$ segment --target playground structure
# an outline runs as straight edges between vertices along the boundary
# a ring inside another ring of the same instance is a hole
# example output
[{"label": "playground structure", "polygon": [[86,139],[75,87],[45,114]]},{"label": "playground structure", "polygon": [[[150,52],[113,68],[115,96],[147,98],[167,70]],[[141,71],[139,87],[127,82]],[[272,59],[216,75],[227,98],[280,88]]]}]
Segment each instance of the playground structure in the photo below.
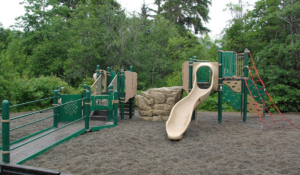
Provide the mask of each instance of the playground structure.
[{"label": "playground structure", "polygon": [[[218,62],[210,62],[206,60],[197,60],[196,57],[185,62],[182,67],[182,71],[183,89],[189,94],[184,98],[182,99],[173,107],[166,125],[166,131],[170,140],[180,140],[188,127],[191,120],[195,120],[195,114],[199,105],[207,98],[212,91],[218,91],[218,122],[222,124],[222,101],[226,102],[234,108],[234,109],[241,110],[241,115],[243,119],[243,123],[247,121],[247,112],[250,112],[254,116],[258,116],[261,123],[261,128],[268,124],[274,124],[278,127],[287,127],[278,125],[282,122],[291,124],[293,128],[298,128],[282,114],[273,101],[259,75],[250,52],[246,48],[244,53],[238,53],[230,51],[224,51],[220,48],[218,51]],[[249,67],[248,65],[249,55],[253,64]],[[262,119],[270,119],[270,121],[265,121]],[[249,72],[250,77],[247,76]],[[268,99],[266,102],[266,95]]]},{"label": "playground structure", "polygon": [[[51,148],[61,143],[65,142],[86,132],[94,131],[117,126],[118,118],[118,114],[120,114],[120,119],[123,120],[125,115],[128,114],[130,120],[134,114],[133,101],[135,94],[136,96],[137,78],[137,73],[132,71],[132,65],[129,71],[125,71],[122,69],[120,73],[112,72],[108,67],[108,71],[100,70],[99,64],[97,67],[95,81],[91,87],[84,85],[82,94],[62,94],[64,87],[58,87],[54,92],[54,96],[47,98],[10,106],[9,101],[4,100],[2,104],[2,147],[2,163],[21,164],[42,154]],[[50,119],[53,118],[53,125],[50,127],[10,142],[10,131],[22,128],[47,119]],[[47,100],[53,100],[53,107],[29,113],[15,117],[10,117],[10,109],[21,106],[40,102]],[[49,110],[53,110],[53,114],[47,117],[35,121],[29,122],[21,126],[10,128],[10,123],[14,120],[43,112]],[[99,111],[99,110],[106,111],[105,121],[95,120],[91,120],[92,113]],[[126,113],[125,103],[130,104]],[[120,113],[117,112],[120,105]]]}]

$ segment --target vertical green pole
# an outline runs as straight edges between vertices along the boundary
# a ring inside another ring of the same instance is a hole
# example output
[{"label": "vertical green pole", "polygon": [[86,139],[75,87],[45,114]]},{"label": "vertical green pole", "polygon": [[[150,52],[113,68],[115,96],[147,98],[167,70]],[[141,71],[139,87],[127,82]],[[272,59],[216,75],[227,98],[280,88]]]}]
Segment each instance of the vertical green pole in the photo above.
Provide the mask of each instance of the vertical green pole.
[{"label": "vertical green pole", "polygon": [[[189,91],[190,93],[193,87],[193,60],[191,57],[189,60]],[[193,111],[191,120],[193,120],[191,121],[195,120],[195,111]]]},{"label": "vertical green pole", "polygon": [[118,92],[116,89],[114,92],[114,100],[116,100],[113,104],[113,113],[114,117],[113,115],[114,121],[114,125],[117,126],[118,116],[118,102],[116,102],[118,98]]},{"label": "vertical green pole", "polygon": [[[86,98],[86,94],[87,86],[85,83],[83,86],[83,98]],[[83,118],[85,115],[85,107],[84,102],[82,108],[83,106]],[[82,101],[85,102],[85,100]]]},{"label": "vertical green pole", "polygon": [[121,84],[120,80],[121,82],[120,77],[120,73],[117,73],[116,77],[117,75],[117,84],[118,98],[120,95]]},{"label": "vertical green pole", "polygon": [[218,98],[218,123],[222,123],[222,94],[223,88],[222,90],[223,80],[223,71],[222,66],[223,68],[222,61],[222,48],[219,48],[218,53],[219,70],[219,81]]},{"label": "vertical green pole", "polygon": [[[130,98],[129,101],[129,119],[132,119],[132,110],[133,102],[133,98]],[[130,66],[130,72],[133,72],[133,68],[134,67]]]},{"label": "vertical green pole", "polygon": [[[111,109],[107,110],[107,121],[112,121],[113,114]],[[108,86],[107,90],[108,89],[107,95],[112,96],[113,96],[113,85],[109,85],[111,86]]]},{"label": "vertical green pole", "polygon": [[10,127],[9,106],[9,101],[5,100],[2,103],[2,138],[2,162],[6,163],[10,163]]},{"label": "vertical green pole", "polygon": [[244,82],[245,81],[241,80],[241,95],[240,93],[241,101],[241,116],[243,116],[243,108],[244,108],[243,104],[243,100],[244,88]]},{"label": "vertical green pole", "polygon": [[[110,67],[107,67],[107,88],[109,85],[111,81],[111,78]],[[109,93],[108,90],[108,88],[107,89],[107,93]]]},{"label": "vertical green pole", "polygon": [[[102,75],[102,74],[100,70],[100,65],[97,65],[97,71],[96,69],[97,77],[97,78],[101,75]],[[100,95],[102,95],[102,76],[101,77],[99,80],[101,85],[100,90]]]},{"label": "vertical green pole", "polygon": [[244,87],[244,107],[243,111],[244,109],[243,116],[243,122],[246,122],[247,120],[247,90],[245,80],[246,82],[246,78],[248,78],[248,61],[249,51],[246,47],[245,51],[244,66],[244,83],[243,81]]},{"label": "vertical green pole", "polygon": [[120,76],[121,80],[121,95],[120,99],[121,107],[121,120],[125,119],[124,118],[124,108],[125,96],[124,92],[125,88],[125,76],[124,71],[125,70],[121,69],[121,76],[120,74],[121,78]]},{"label": "vertical green pole", "polygon": [[58,127],[59,114],[58,99],[59,97],[58,96],[59,90],[54,90],[54,99],[53,103],[55,108],[54,107],[53,114],[53,127]]},{"label": "vertical green pole", "polygon": [[91,103],[90,100],[91,92],[90,90],[86,90],[85,96],[85,100],[83,101],[85,101],[84,105],[85,111],[84,117],[85,125],[85,131],[88,132],[90,131],[89,125],[90,117],[90,107]]},{"label": "vertical green pole", "polygon": [[[195,114],[196,114],[196,111],[198,109],[198,107],[193,111],[193,114],[192,114],[192,119],[191,119],[192,121],[195,120]],[[195,56],[193,57],[193,64],[194,62],[197,62],[197,57]],[[192,72],[192,75],[193,75],[193,72]],[[196,80],[197,81],[197,79]],[[193,70],[192,70],[193,71]],[[192,82],[193,83],[193,82]]]}]

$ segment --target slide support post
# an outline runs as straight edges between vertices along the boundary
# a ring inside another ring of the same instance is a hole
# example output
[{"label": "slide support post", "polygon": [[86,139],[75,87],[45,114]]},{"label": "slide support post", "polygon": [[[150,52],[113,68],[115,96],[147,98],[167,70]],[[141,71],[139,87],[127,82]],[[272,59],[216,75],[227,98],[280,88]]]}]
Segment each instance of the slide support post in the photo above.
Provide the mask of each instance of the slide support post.
[{"label": "slide support post", "polygon": [[222,95],[223,87],[222,89],[223,81],[223,71],[222,66],[223,68],[222,63],[222,48],[219,48],[218,53],[219,70],[219,79],[218,96],[218,123],[222,123]]}]

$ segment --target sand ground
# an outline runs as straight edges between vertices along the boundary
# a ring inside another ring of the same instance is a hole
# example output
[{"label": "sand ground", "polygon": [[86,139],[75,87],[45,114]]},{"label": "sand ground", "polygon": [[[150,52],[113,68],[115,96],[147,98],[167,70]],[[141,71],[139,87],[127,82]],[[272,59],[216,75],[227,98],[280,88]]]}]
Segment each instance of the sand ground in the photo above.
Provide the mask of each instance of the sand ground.
[{"label": "sand ground", "polygon": [[[274,175],[279,174],[300,174],[300,131],[295,129],[291,130],[270,128],[266,129],[261,129],[259,119],[255,117],[249,117],[247,122],[243,123],[239,113],[233,113],[223,112],[223,124],[217,124],[217,112],[198,112],[198,123],[197,127],[193,121],[181,141],[172,141],[168,140],[165,128],[165,122],[152,122],[142,121],[137,115],[131,120],[127,120],[119,121],[118,127],[87,133],[75,138],[48,151],[41,156],[26,162],[25,165],[58,170],[62,172],[82,175],[105,174],[270,174]],[[300,113],[291,113],[285,115],[298,126],[300,126]]]}]

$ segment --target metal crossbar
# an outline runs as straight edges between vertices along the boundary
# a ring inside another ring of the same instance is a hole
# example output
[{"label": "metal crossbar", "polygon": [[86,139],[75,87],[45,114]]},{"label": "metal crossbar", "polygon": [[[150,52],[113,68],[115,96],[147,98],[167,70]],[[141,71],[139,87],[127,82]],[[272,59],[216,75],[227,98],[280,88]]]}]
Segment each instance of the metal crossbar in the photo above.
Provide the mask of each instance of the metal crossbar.
[{"label": "metal crossbar", "polygon": [[11,151],[21,147],[27,144],[39,139],[52,133],[68,126],[85,118],[85,117],[78,119],[74,121],[60,127],[50,132],[36,138],[22,144],[15,147],[11,149]]},{"label": "metal crossbar", "polygon": [[19,116],[12,118],[9,120],[13,120],[25,117],[31,115],[45,111],[56,108],[57,107],[63,106],[67,104],[74,103],[75,102],[84,100],[86,98],[81,98],[83,99],[80,99],[69,102],[63,104],[48,108],[34,112]]},{"label": "metal crossbar", "polygon": [[35,121],[30,123],[28,123],[24,125],[17,127],[16,127],[12,129],[9,130],[11,131],[24,127],[38,122],[48,119],[52,117],[54,117],[54,115],[52,115],[47,117],[46,117]]},{"label": "metal crossbar", "polygon": [[55,97],[48,97],[50,98],[46,98],[38,100],[28,102],[24,103],[11,106],[9,107],[11,108],[20,106],[33,103],[45,100],[52,99]]}]

